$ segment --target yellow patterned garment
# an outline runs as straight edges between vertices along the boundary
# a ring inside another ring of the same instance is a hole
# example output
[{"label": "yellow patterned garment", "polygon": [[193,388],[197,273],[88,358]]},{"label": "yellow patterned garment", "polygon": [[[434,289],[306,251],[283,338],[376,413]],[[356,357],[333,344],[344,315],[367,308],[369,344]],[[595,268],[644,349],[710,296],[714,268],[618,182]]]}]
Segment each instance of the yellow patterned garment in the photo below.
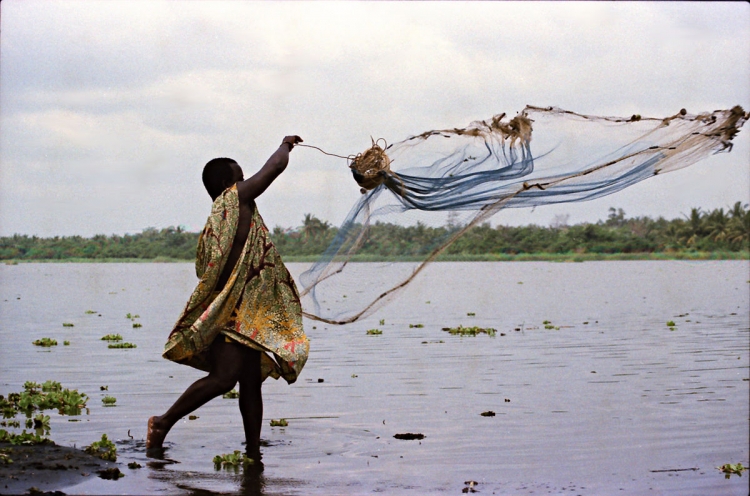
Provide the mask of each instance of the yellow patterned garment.
[{"label": "yellow patterned garment", "polygon": [[206,371],[211,370],[207,352],[214,339],[220,334],[261,352],[261,377],[283,378],[290,384],[296,381],[309,355],[309,342],[304,333],[299,295],[295,284],[268,235],[268,230],[254,205],[250,231],[241,255],[224,288],[219,292],[213,291],[228,257],[237,228],[239,213],[239,202],[236,186],[231,186],[214,201],[211,213],[199,238],[196,262],[196,273],[200,280],[170,335],[163,354],[164,358]]}]

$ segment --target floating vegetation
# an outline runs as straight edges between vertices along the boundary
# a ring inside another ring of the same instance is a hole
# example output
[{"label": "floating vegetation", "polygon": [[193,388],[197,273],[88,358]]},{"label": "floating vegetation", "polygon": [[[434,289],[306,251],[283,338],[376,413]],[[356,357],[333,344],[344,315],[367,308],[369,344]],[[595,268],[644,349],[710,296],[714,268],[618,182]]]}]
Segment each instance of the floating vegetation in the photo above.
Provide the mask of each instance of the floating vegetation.
[{"label": "floating vegetation", "polygon": [[666,322],[666,325],[669,327],[675,327],[676,325],[674,321],[670,320]]},{"label": "floating vegetation", "polygon": [[238,470],[240,467],[244,468],[255,464],[255,460],[249,457],[240,451],[236,449],[233,453],[229,454],[218,455],[213,458],[213,462],[216,470],[220,470],[221,468]]},{"label": "floating vegetation", "polygon": [[496,414],[495,412],[490,410],[491,411],[486,411],[481,413],[480,415],[484,417],[492,417],[496,416]]},{"label": "floating vegetation", "polygon": [[77,390],[63,389],[59,382],[53,381],[47,381],[42,385],[28,380],[24,385],[24,391],[17,393],[9,393],[7,399],[0,395],[0,411],[4,419],[13,419],[20,411],[30,417],[33,412],[51,409],[57,409],[60,414],[71,415],[77,415],[81,413],[81,409],[85,408],[88,397],[84,394],[80,394]]},{"label": "floating vegetation", "polygon": [[136,462],[131,462],[126,466],[131,469],[138,469],[143,468],[141,467],[143,466]]},{"label": "floating vegetation", "polygon": [[745,467],[740,463],[735,464],[725,464],[717,468],[725,474],[725,479],[730,479],[731,475],[737,475],[741,477],[743,471],[747,469],[747,467]]},{"label": "floating vegetation", "polygon": [[32,427],[36,430],[42,430],[49,434],[50,426],[50,416],[40,413],[35,415],[33,419],[28,419],[27,420],[27,424],[32,420],[30,428]]},{"label": "floating vegetation", "polygon": [[113,349],[129,349],[138,347],[134,343],[124,342],[122,343],[118,343],[110,344],[109,343],[108,348]]},{"label": "floating vegetation", "polygon": [[270,422],[270,426],[273,427],[287,427],[288,423],[286,419],[282,418],[278,420],[272,419]]},{"label": "floating vegetation", "polygon": [[51,338],[45,337],[40,339],[39,339],[32,342],[32,344],[37,346],[46,347],[57,346],[58,342]]},{"label": "floating vegetation", "polygon": [[4,450],[0,450],[0,465],[8,465],[13,463],[13,461],[10,457],[9,455],[11,451],[9,450],[11,449],[2,449]]},{"label": "floating vegetation", "polygon": [[96,314],[97,312],[98,311],[90,310],[90,309],[83,312],[86,314]]},{"label": "floating vegetation", "polygon": [[472,316],[472,317],[476,315],[476,313],[474,312],[467,312],[467,316]]},{"label": "floating vegetation", "polygon": [[123,337],[119,334],[108,334],[102,337],[101,336],[101,340],[108,341],[122,341]]},{"label": "floating vegetation", "polygon": [[108,385],[106,386],[100,386],[100,391],[108,391]]},{"label": "floating vegetation", "polygon": [[64,346],[68,346],[70,345],[70,341],[66,340],[64,342],[63,340],[63,344]]},{"label": "floating vegetation", "polygon": [[48,438],[38,433],[30,433],[24,430],[19,434],[12,433],[0,428],[0,442],[9,443],[15,445],[29,445],[52,444],[54,443]]},{"label": "floating vegetation", "polygon": [[65,322],[61,325],[63,325],[63,327],[74,327],[74,324],[73,323]]},{"label": "floating vegetation", "polygon": [[189,415],[188,418],[190,420],[197,420],[199,417],[195,415]]},{"label": "floating vegetation", "polygon": [[357,374],[353,374],[352,373],[351,378],[358,378],[358,375]]},{"label": "floating vegetation", "polygon": [[140,316],[136,314],[134,315],[127,313],[126,316],[127,319],[133,320],[139,318],[140,318]]},{"label": "floating vegetation", "polygon": [[143,324],[135,322],[137,323],[133,323],[132,326],[134,328],[141,328]]},{"label": "floating vegetation", "polygon": [[385,325],[385,319],[380,319],[379,324],[380,325],[382,326]]},{"label": "floating vegetation", "polygon": [[421,440],[427,437],[423,434],[419,433],[398,433],[400,434],[395,434],[393,437],[397,439],[404,440]]},{"label": "floating vegetation", "polygon": [[493,328],[482,328],[474,326],[470,327],[464,327],[460,325],[455,328],[446,327],[441,329],[448,332],[452,335],[469,336],[476,336],[479,334],[486,334],[491,337],[496,337],[497,330]]},{"label": "floating vegetation", "polygon": [[435,341],[422,341],[421,344],[428,344],[432,343],[441,344],[445,342],[442,340],[437,340]]},{"label": "floating vegetation", "polygon": [[84,448],[85,452],[95,456],[103,460],[115,462],[117,457],[115,444],[108,439],[106,434],[102,434],[101,440],[95,442]]},{"label": "floating vegetation", "polygon": [[422,324],[409,324],[409,328],[422,328],[425,326]]},{"label": "floating vegetation", "polygon": [[116,401],[117,401],[115,397],[107,395],[102,398],[102,403],[106,406],[115,406]]},{"label": "floating vegetation", "polygon": [[232,390],[222,395],[223,398],[228,399],[235,399],[239,398],[239,393],[236,389],[232,389]]},{"label": "floating vegetation", "polygon": [[382,334],[382,330],[376,329],[369,329],[371,330],[367,330],[366,333],[368,335],[380,335]]}]

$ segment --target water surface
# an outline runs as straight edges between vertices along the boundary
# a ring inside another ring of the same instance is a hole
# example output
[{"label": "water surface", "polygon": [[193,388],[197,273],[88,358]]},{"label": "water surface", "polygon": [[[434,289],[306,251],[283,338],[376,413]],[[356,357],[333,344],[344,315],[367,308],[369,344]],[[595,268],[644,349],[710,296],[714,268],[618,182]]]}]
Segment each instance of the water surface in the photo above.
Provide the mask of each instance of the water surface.
[{"label": "water surface", "polygon": [[[62,489],[69,494],[185,494],[196,490],[276,494],[458,494],[471,479],[482,494],[610,494],[623,488],[625,494],[747,494],[747,477],[726,479],[715,467],[728,463],[748,463],[750,308],[750,264],[746,261],[693,262],[675,261],[606,262],[576,263],[433,263],[400,297],[365,321],[341,327],[305,322],[313,351],[299,381],[291,386],[269,379],[264,386],[264,473],[258,477],[213,470],[212,456],[242,448],[243,432],[236,400],[216,399],[195,412],[199,419],[181,421],[168,436],[166,460],[147,459],[143,442],[147,417],[163,412],[201,372],[163,360],[159,353],[196,280],[192,264],[26,264],[0,267],[0,394],[20,390],[25,381],[55,380],[89,394],[90,411],[76,422],[52,412],[52,437],[59,445],[87,445],[105,433],[116,440],[125,477],[116,482],[93,479]],[[457,337],[440,329],[461,324],[497,328],[497,336]],[[100,336],[118,332],[137,349],[110,350]],[[55,338],[61,344],[48,350],[30,344],[41,337]],[[423,441],[397,441],[394,433],[423,433]],[[117,397],[117,407],[105,409],[100,402],[105,393]],[[290,422],[287,428],[268,427],[269,420],[284,417]],[[377,265],[361,264],[370,279],[378,277]],[[142,328],[134,328],[126,313],[138,314]],[[295,276],[305,269],[304,264],[288,264]],[[145,465],[140,471],[126,468],[129,460]],[[370,328],[382,329],[382,336],[365,335]],[[669,319],[677,323],[673,332],[665,325]],[[560,329],[544,329],[545,319]],[[479,415],[491,409],[494,418]]]}]

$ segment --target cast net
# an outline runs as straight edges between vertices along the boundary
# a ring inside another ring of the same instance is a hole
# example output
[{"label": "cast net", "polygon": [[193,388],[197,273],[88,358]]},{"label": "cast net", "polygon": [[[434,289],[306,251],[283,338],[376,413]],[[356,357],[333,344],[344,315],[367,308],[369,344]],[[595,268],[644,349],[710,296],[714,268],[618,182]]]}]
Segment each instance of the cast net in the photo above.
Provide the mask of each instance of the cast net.
[{"label": "cast net", "polygon": [[[688,166],[714,153],[732,150],[732,140],[749,116],[741,107],[693,115],[684,110],[665,118],[649,118],[636,115],[626,118],[583,115],[553,107],[543,108],[528,106],[512,119],[501,114],[484,121],[476,121],[464,128],[432,130],[389,145],[378,139],[366,152],[348,158],[350,169],[362,192],[325,253],[299,278],[303,307],[308,318],[334,324],[348,324],[367,316],[395,297],[429,264],[472,227],[487,221],[501,209],[584,201],[609,195],[652,176]],[[406,227],[401,241],[378,247],[393,226]],[[397,261],[362,264],[356,261],[368,261],[368,252]]]}]

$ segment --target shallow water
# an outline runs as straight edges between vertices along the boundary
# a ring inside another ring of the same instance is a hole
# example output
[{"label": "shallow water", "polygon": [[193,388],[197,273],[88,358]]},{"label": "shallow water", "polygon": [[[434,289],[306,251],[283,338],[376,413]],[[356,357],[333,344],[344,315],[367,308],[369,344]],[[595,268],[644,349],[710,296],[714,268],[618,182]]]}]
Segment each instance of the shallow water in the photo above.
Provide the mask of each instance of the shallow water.
[{"label": "shallow water", "polygon": [[[279,494],[457,494],[473,479],[482,494],[610,494],[621,489],[627,494],[747,494],[747,477],[726,479],[715,467],[728,463],[749,463],[750,265],[747,261],[696,262],[643,261],[568,263],[434,263],[401,296],[366,321],[341,327],[305,322],[313,351],[299,382],[291,386],[269,379],[264,386],[264,473],[256,476],[213,470],[212,456],[242,448],[243,435],[237,400],[216,399],[195,412],[199,419],[181,421],[168,436],[166,460],[147,459],[143,442],[147,417],[163,412],[201,372],[163,360],[160,355],[165,339],[196,281],[191,264],[25,264],[0,267],[0,394],[20,390],[24,381],[56,380],[89,395],[89,413],[74,420],[52,413],[52,439],[63,445],[86,445],[106,434],[118,441],[118,459],[126,476],[118,481],[91,479],[62,490],[69,494],[179,494],[204,491]],[[497,336],[457,337],[440,329],[459,324],[497,328]],[[116,332],[139,347],[128,350],[108,349],[101,336]],[[56,338],[61,345],[45,350],[30,343],[41,337]],[[424,433],[422,441],[396,440],[394,433]],[[104,408],[100,398],[107,394],[117,397],[116,407]],[[270,418],[288,418],[287,428],[269,427]],[[139,314],[142,328],[133,328],[125,314]],[[144,469],[128,470],[129,461],[139,461]],[[381,328],[382,336],[365,335],[369,328]],[[296,276],[305,265],[288,264]],[[561,329],[543,329],[545,319]],[[673,332],[665,325],[668,319],[677,322]],[[497,412],[493,418],[479,415],[486,410]]]}]

